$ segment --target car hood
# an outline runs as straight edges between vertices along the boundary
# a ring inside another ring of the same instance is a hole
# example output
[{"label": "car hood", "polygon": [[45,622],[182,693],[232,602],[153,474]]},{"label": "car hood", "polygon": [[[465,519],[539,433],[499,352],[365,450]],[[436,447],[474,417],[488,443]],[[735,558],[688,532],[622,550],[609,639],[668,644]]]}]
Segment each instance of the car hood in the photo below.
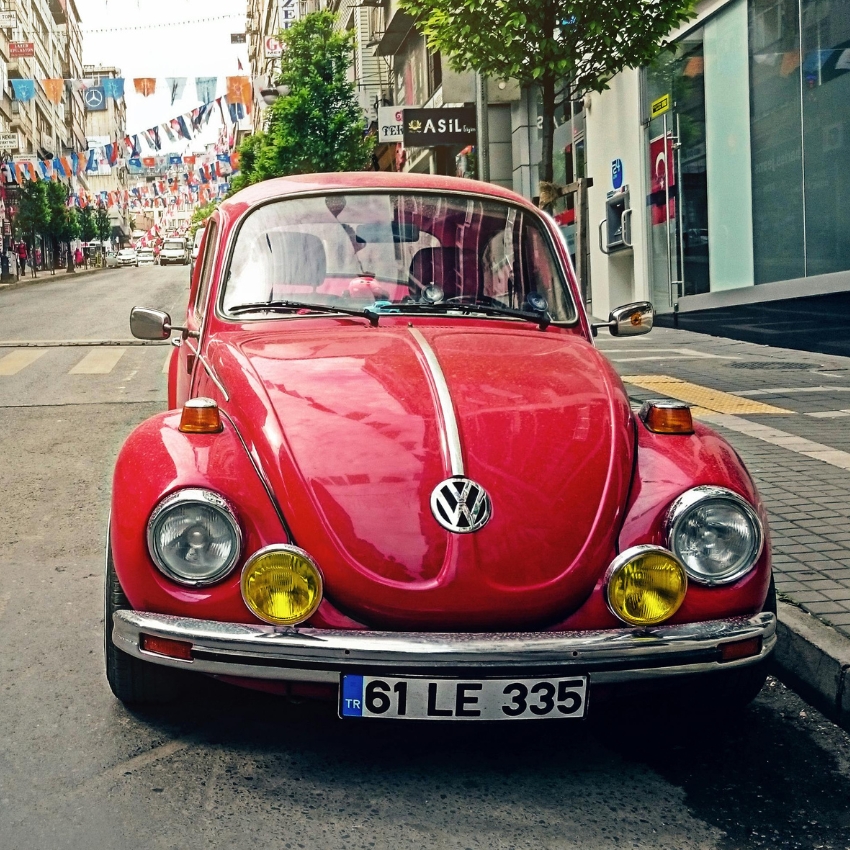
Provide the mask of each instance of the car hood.
[{"label": "car hood", "polygon": [[[634,448],[631,414],[622,384],[605,359],[578,334],[499,321],[409,326],[395,322],[368,329],[354,323],[305,321],[303,330],[281,320],[281,330],[216,335],[208,353],[233,400],[225,407],[266,473],[298,545],[310,552],[323,570],[328,598],[341,610],[371,627],[472,630],[538,627],[562,619],[586,599],[613,554],[631,475]],[[492,519],[476,533],[447,532],[430,509],[433,490],[452,475],[445,393],[438,392],[442,373],[455,416],[463,473],[486,489],[492,504]]]}]

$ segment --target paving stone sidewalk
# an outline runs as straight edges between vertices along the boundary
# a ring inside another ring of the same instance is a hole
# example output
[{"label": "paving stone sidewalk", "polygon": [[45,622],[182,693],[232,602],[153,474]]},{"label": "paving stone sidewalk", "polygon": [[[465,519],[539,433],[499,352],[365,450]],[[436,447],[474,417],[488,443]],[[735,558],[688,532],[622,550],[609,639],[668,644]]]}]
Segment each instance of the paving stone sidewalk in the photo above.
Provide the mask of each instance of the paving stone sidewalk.
[{"label": "paving stone sidewalk", "polygon": [[[725,436],[744,459],[759,488],[769,513],[776,581],[778,593],[850,638],[850,358],[758,345],[672,329],[657,328],[645,337],[615,339],[602,332],[596,341],[625,379],[631,397],[637,401],[668,395],[679,397],[696,392],[689,384],[722,393],[699,395],[697,415]],[[756,414],[745,401],[764,403]],[[681,385],[663,381],[664,377],[688,383]]]}]

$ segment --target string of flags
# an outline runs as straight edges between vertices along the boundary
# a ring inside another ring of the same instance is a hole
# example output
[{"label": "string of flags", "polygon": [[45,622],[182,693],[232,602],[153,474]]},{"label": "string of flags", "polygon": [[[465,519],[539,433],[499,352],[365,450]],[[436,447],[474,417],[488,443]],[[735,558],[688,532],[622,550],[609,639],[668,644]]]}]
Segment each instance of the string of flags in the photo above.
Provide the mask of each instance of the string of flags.
[{"label": "string of flags", "polygon": [[[15,99],[21,102],[28,102],[34,99],[37,93],[36,84],[41,85],[46,97],[54,104],[60,104],[65,96],[82,92],[88,111],[98,111],[106,108],[106,101],[124,99],[127,80],[121,77],[97,77],[82,79],[50,78],[46,79],[10,79]],[[132,78],[133,91],[143,97],[149,97],[162,89],[168,94],[172,105],[184,96],[189,81],[188,77],[166,77],[161,80],[154,77]],[[230,103],[242,105],[250,115],[253,87],[251,78],[243,75],[225,77],[227,99]],[[210,103],[215,97],[219,79],[215,76],[194,77],[196,99],[204,103]]]}]

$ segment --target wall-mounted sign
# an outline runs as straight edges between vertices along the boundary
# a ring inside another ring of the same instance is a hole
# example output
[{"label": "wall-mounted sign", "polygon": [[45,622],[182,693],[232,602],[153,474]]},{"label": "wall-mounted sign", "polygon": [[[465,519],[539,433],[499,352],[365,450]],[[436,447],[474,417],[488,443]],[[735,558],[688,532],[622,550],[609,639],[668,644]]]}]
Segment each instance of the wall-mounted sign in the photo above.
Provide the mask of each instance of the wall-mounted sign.
[{"label": "wall-mounted sign", "polygon": [[89,112],[106,110],[106,99],[103,87],[90,87],[85,90],[83,94],[86,110]]},{"label": "wall-mounted sign", "polygon": [[404,109],[403,141],[406,147],[431,147],[435,146],[474,143],[476,139],[476,107],[453,107],[455,108],[425,109]]},{"label": "wall-mounted sign", "polygon": [[20,138],[18,132],[13,132],[9,133],[0,133],[0,150],[5,151],[16,151],[20,146]]},{"label": "wall-mounted sign", "polygon": [[16,11],[0,11],[0,28],[18,28],[18,20]]},{"label": "wall-mounted sign", "polygon": [[665,94],[651,102],[650,108],[650,119],[653,119],[662,115],[670,109],[670,94]]},{"label": "wall-mounted sign", "polygon": [[230,37],[231,41],[231,44],[246,44],[246,33],[232,33]]},{"label": "wall-mounted sign", "polygon": [[35,54],[34,42],[9,42],[9,52],[10,58],[26,58],[33,57]]},{"label": "wall-mounted sign", "polygon": [[404,133],[404,111],[402,107],[388,106],[383,106],[378,108],[378,142],[385,143],[402,142]]},{"label": "wall-mounted sign", "polygon": [[266,58],[280,58],[282,55],[283,47],[280,41],[272,35],[265,38],[265,54]]},{"label": "wall-mounted sign", "polygon": [[612,161],[611,167],[612,185],[614,190],[618,190],[622,187],[624,180],[624,167],[621,159],[617,158]]}]

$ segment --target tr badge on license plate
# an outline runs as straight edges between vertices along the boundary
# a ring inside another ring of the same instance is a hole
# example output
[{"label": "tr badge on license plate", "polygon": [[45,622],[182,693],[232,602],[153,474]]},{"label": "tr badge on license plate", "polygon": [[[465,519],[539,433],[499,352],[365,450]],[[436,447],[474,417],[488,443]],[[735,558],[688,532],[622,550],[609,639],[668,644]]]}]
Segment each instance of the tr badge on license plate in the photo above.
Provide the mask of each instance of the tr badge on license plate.
[{"label": "tr badge on license plate", "polygon": [[497,720],[582,718],[586,713],[587,677],[540,679],[503,679],[471,680],[379,677],[358,675],[343,675],[340,696],[340,716],[397,719],[446,720]]}]

